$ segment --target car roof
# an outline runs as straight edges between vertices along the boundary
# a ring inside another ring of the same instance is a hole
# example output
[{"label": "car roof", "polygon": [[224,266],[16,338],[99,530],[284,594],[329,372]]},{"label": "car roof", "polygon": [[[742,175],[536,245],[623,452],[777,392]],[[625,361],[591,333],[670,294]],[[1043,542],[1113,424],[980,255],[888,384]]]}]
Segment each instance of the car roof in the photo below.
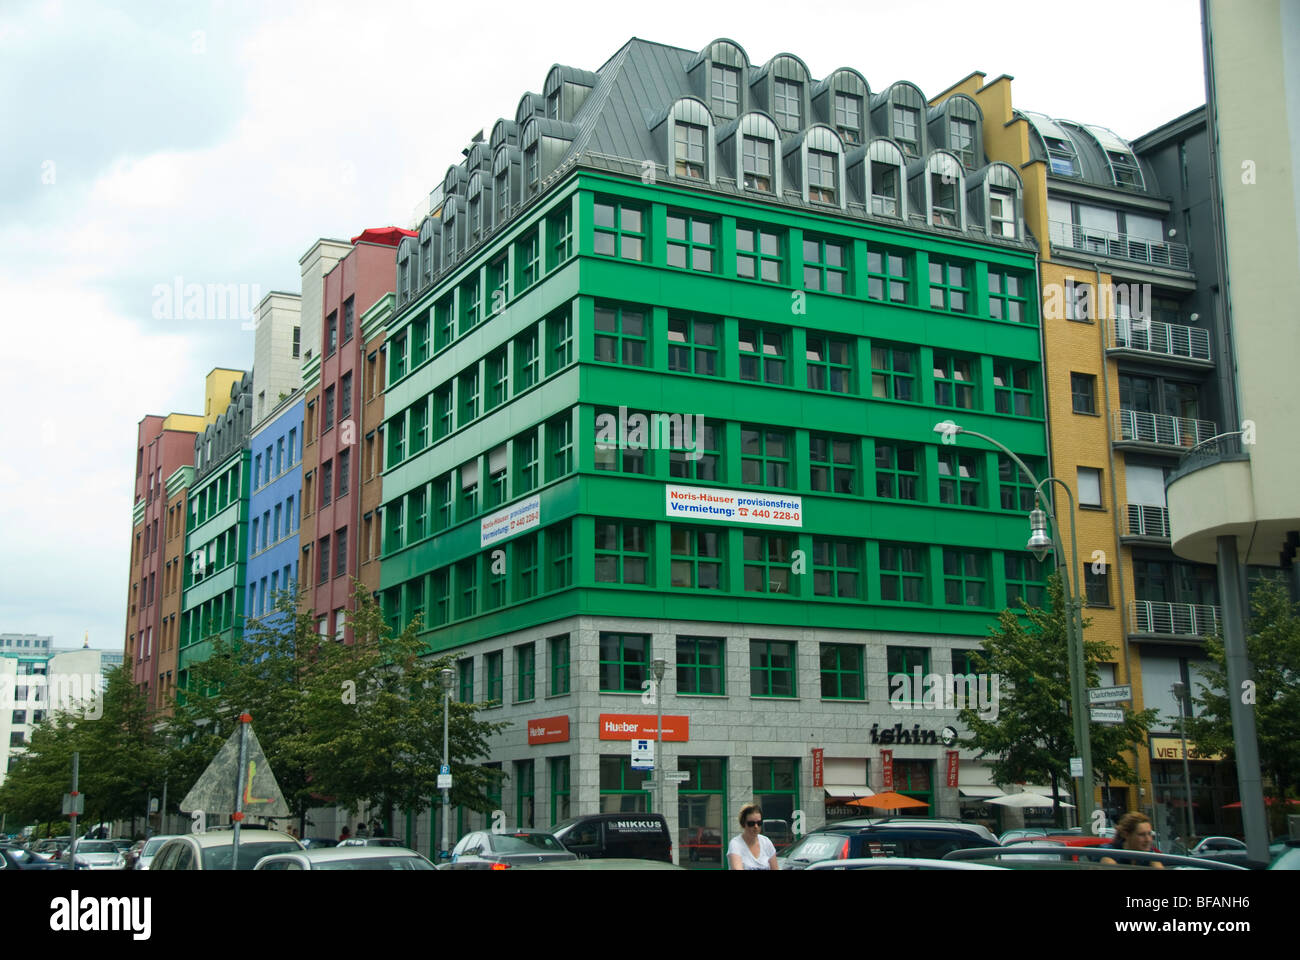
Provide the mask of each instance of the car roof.
[{"label": "car roof", "polygon": [[267,860],[289,857],[300,857],[312,862],[349,860],[358,859],[373,859],[381,857],[410,857],[427,859],[416,851],[402,847],[365,847],[354,846],[346,847],[320,848],[286,852],[277,854],[268,855]]},{"label": "car roof", "polygon": [[517,864],[514,869],[538,870],[536,869],[581,871],[594,870],[683,870],[684,868],[666,861],[620,858],[597,858],[593,859],[559,860],[549,860],[537,863]]},{"label": "car roof", "polygon": [[991,835],[987,827],[962,821],[911,817],[895,817],[893,818],[851,818],[830,823],[812,832],[833,832],[839,830],[859,831],[868,828],[904,828],[937,829],[941,828],[958,829],[985,836],[986,831]]},{"label": "car roof", "polygon": [[[201,848],[233,845],[233,831],[222,829],[197,834],[177,835],[171,840],[192,840]],[[241,831],[240,846],[274,842],[298,842],[294,837],[274,831],[260,830]]]}]

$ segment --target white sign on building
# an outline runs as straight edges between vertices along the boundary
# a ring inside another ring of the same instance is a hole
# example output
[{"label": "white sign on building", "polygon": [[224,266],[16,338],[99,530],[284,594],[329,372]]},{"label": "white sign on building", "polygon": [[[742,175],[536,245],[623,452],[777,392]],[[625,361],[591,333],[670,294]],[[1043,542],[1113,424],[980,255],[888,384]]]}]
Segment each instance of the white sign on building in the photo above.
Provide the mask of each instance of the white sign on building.
[{"label": "white sign on building", "polygon": [[751,491],[738,491],[714,488],[703,488],[666,484],[666,515],[673,518],[702,519],[753,525],[776,525],[792,527],[802,527],[802,506],[800,497]]}]

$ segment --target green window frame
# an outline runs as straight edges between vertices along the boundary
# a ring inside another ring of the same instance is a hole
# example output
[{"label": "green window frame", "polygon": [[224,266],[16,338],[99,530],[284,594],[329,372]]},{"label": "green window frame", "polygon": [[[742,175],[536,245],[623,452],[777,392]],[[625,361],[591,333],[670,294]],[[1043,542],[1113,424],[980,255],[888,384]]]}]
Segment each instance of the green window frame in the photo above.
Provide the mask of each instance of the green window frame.
[{"label": "green window frame", "polygon": [[1022,601],[1033,607],[1044,608],[1047,602],[1047,589],[1044,577],[1045,565],[1036,560],[1028,553],[1007,551],[1004,555],[1004,569],[1008,607],[1017,608]]},{"label": "green window frame", "polygon": [[423,539],[426,533],[426,489],[422,487],[407,494],[406,499],[406,543],[411,544]]},{"label": "green window frame", "polygon": [[980,461],[983,455],[962,453],[953,450],[939,451],[937,463],[939,499],[940,503],[975,507],[980,506]]},{"label": "green window frame", "polygon": [[411,323],[411,353],[410,366],[413,370],[425,362],[430,356],[429,347],[429,340],[430,322],[427,314]]},{"label": "green window frame", "polygon": [[977,362],[972,358],[946,352],[934,351],[933,370],[936,405],[964,409],[976,409],[975,371]]},{"label": "green window frame", "polygon": [[508,577],[508,568],[503,564],[500,570],[496,570],[497,564],[491,553],[486,553],[483,559],[483,568],[485,572],[485,584],[483,609],[486,611],[500,608],[505,605],[507,599]]},{"label": "green window frame", "polygon": [[668,320],[668,370],[715,377],[721,375],[719,359],[719,336],[723,325],[720,319],[712,317],[700,317],[689,314],[670,314]]},{"label": "green window frame", "polygon": [[540,381],[541,370],[538,329],[533,327],[516,337],[514,344],[515,372],[515,391],[517,395]]},{"label": "green window frame", "polygon": [[533,533],[520,537],[514,541],[511,548],[513,568],[515,572],[514,598],[516,602],[526,601],[538,595],[539,589],[539,555],[537,534]]},{"label": "green window frame", "polygon": [[930,258],[929,265],[930,307],[934,309],[963,313],[969,312],[971,298],[970,282],[973,274],[973,266],[963,261],[952,261]]},{"label": "green window frame", "polygon": [[437,302],[434,307],[435,325],[434,329],[435,345],[434,343],[435,353],[444,349],[456,338],[455,325],[455,318],[452,295],[448,295]]},{"label": "green window frame", "polygon": [[944,599],[948,605],[984,607],[989,605],[989,594],[987,554],[983,551],[959,550],[946,547],[943,551]]},{"label": "green window frame", "polygon": [[650,536],[651,525],[610,518],[600,518],[595,521],[595,578],[596,582],[650,585],[651,579]]},{"label": "green window frame", "polygon": [[509,397],[509,368],[507,352],[504,347],[486,357],[486,394],[484,400],[484,408],[485,412],[503,404]]},{"label": "green window frame", "polygon": [[753,425],[742,425],[741,432],[741,482],[746,485],[788,488],[791,484],[793,448],[792,438],[789,432]]},{"label": "green window frame", "polygon": [[539,280],[542,274],[541,251],[539,229],[534,229],[519,242],[516,248],[516,255],[518,264],[517,291],[522,292]]},{"label": "green window frame", "polygon": [[654,778],[649,771],[631,769],[631,758],[625,754],[613,755],[603,755],[599,756],[600,813],[644,813],[650,811],[650,794],[644,787],[645,782]]},{"label": "green window frame", "polygon": [[435,514],[434,519],[434,530],[438,531],[446,529],[454,523],[454,507],[455,503],[453,495],[452,475],[449,471],[433,481],[433,489]]},{"label": "green window frame", "polygon": [[956,676],[965,676],[979,673],[975,658],[984,656],[984,651],[979,649],[970,649],[954,648],[951,652],[951,671]]},{"label": "green window frame", "polygon": [[407,371],[406,356],[407,335],[405,331],[392,339],[387,346],[389,361],[389,371],[388,380],[390,384],[405,376]]},{"label": "green window frame", "polygon": [[489,262],[487,266],[487,287],[488,293],[487,316],[493,316],[501,311],[510,297],[510,282],[508,253],[503,251],[500,255]]},{"label": "green window frame", "polygon": [[853,393],[854,380],[853,345],[850,341],[810,332],[807,336],[805,353],[807,362],[807,386],[811,389],[847,394]]},{"label": "green window frame", "polygon": [[641,692],[650,675],[651,634],[643,634],[601,631],[599,635],[599,691],[604,692]]},{"label": "green window frame", "polygon": [[678,212],[671,212],[667,215],[666,228],[667,249],[666,260],[667,266],[709,273],[715,272],[717,263],[718,223],[716,219]]},{"label": "green window frame", "polygon": [[399,498],[386,505],[384,512],[385,529],[384,534],[384,553],[389,554],[402,548],[404,531],[403,518],[403,498]]},{"label": "green window frame", "polygon": [[453,388],[450,382],[434,391],[434,437],[435,441],[442,439],[455,430],[454,413]]},{"label": "green window frame", "polygon": [[459,702],[464,703],[474,703],[474,657],[458,660],[458,684]]},{"label": "green window frame", "polygon": [[860,644],[837,644],[821,643],[820,649],[821,698],[825,700],[865,700],[864,663],[864,647]]},{"label": "green window frame", "polygon": [[535,679],[536,675],[535,652],[535,647],[533,643],[527,643],[516,647],[516,703],[531,701],[535,699]]},{"label": "green window frame", "polygon": [[459,412],[459,426],[463,427],[478,417],[480,411],[479,404],[479,394],[480,380],[478,367],[476,365],[459,374],[457,388]]},{"label": "green window frame", "polygon": [[547,422],[546,428],[549,468],[548,482],[569,475],[573,470],[573,430],[571,413],[566,413]]},{"label": "green window frame", "polygon": [[460,334],[464,334],[478,324],[480,318],[481,289],[478,276],[476,275],[460,286],[461,306]]},{"label": "green window frame", "polygon": [[459,468],[460,491],[458,507],[458,520],[464,521],[475,517],[479,511],[480,470],[478,460],[468,461]]},{"label": "green window frame", "polygon": [[727,581],[723,575],[723,558],[726,554],[725,531],[715,528],[694,528],[670,523],[670,586],[714,590],[725,590]]},{"label": "green window frame", "polygon": [[800,809],[799,791],[800,775],[800,758],[755,757],[752,761],[752,770],[755,802],[760,805],[765,819],[792,821],[796,810]]},{"label": "green window frame", "polygon": [[570,757],[553,757],[548,759],[550,775],[550,806],[552,826],[569,819],[571,815],[571,795],[570,778],[571,768]]},{"label": "green window frame", "polygon": [[[406,413],[404,411],[386,422],[385,428],[387,441],[387,454],[386,461],[388,467],[393,467],[405,459]],[[322,496],[326,491],[329,485],[322,485]]]},{"label": "green window frame", "polygon": [[993,381],[995,405],[995,412],[1030,418],[1035,415],[1035,399],[1033,367],[1026,364],[1019,364],[1008,361],[995,361]]},{"label": "green window frame", "polygon": [[573,363],[573,327],[571,311],[566,309],[561,313],[548,317],[546,322],[548,351],[548,362],[547,375],[549,376]]},{"label": "green window frame", "polygon": [[516,792],[516,823],[519,828],[535,828],[535,772],[534,759],[514,761]]},{"label": "green window frame", "polygon": [[643,367],[648,366],[649,317],[645,308],[598,302],[594,310],[595,344],[595,361],[600,362]]},{"label": "green window frame", "polygon": [[646,232],[646,217],[642,208],[629,204],[623,204],[597,199],[593,205],[594,252],[599,255],[639,261],[645,260]]},{"label": "green window frame", "polygon": [[410,408],[411,434],[411,441],[409,454],[413,456],[426,448],[430,442],[429,419],[429,398],[425,397]]},{"label": "green window frame", "polygon": [[[1036,502],[1035,487],[1012,460],[1001,453],[998,458],[999,474],[999,493],[1001,510],[1017,512],[1027,512],[1035,508]],[[1039,472],[1037,463],[1026,462],[1031,471]]]},{"label": "green window frame", "polygon": [[872,394],[873,398],[913,402],[918,399],[917,382],[918,361],[915,348],[873,343],[871,350],[872,382]]},{"label": "green window frame", "polygon": [[926,580],[926,557],[928,550],[920,545],[900,543],[880,543],[879,549],[880,592],[882,600],[894,602],[928,603]]},{"label": "green window frame", "polygon": [[744,563],[744,588],[747,593],[790,593],[792,572],[790,560],[796,541],[792,535],[779,534],[744,533],[742,548]]},{"label": "green window frame", "polygon": [[503,700],[503,651],[494,651],[485,654],[484,659],[486,679],[485,690],[485,700],[490,703],[500,704]]},{"label": "green window frame", "polygon": [[803,266],[804,287],[809,290],[840,294],[850,293],[848,245],[843,242],[821,237],[805,237],[803,243]]},{"label": "green window frame", "polygon": [[719,696],[725,695],[725,661],[726,641],[725,637],[688,636],[677,636],[676,641],[676,694]]},{"label": "green window frame", "polygon": [[[595,470],[618,472],[633,474],[647,474],[649,469],[648,445],[655,439],[647,436],[646,445],[623,444],[623,438],[618,436],[618,427],[616,426],[614,442],[609,442],[602,429],[598,428],[598,439],[593,452],[593,465]],[[598,425],[603,417],[617,425],[620,411],[616,408],[598,407],[594,411],[595,421]],[[628,412],[628,420],[633,416],[645,416],[647,424],[651,423],[648,412],[632,410]]]},{"label": "green window frame", "polygon": [[514,496],[518,496],[534,489],[539,485],[540,468],[537,427],[514,438],[515,476]]},{"label": "green window frame", "polygon": [[736,233],[736,273],[739,278],[778,284],[782,283],[783,265],[784,259],[782,253],[783,235],[757,225],[739,224]]},{"label": "green window frame", "polygon": [[448,623],[450,618],[450,581],[449,568],[444,567],[433,572],[431,579],[431,608],[432,614],[430,626],[436,627]]},{"label": "green window frame", "polygon": [[478,557],[473,557],[457,563],[456,568],[458,592],[457,601],[457,620],[473,616],[477,613],[478,605]]},{"label": "green window frame", "polygon": [[990,269],[988,275],[989,305],[989,317],[995,319],[1023,323],[1034,323],[1029,294],[1030,285],[1027,279],[1019,273],[1008,271],[998,271]]},{"label": "green window frame", "polygon": [[[722,464],[724,460],[722,452],[722,439],[725,434],[725,426],[722,421],[705,419],[698,434],[693,436],[694,450],[676,447],[670,448],[669,465],[670,476],[675,478],[714,481],[722,481]],[[693,417],[690,421],[693,434],[697,422]],[[693,454],[699,455],[692,459]]]},{"label": "green window frame", "polygon": [[573,546],[571,522],[567,521],[547,528],[546,533],[546,541],[548,556],[548,573],[547,590],[554,590],[568,587],[573,581]]},{"label": "green window frame", "polygon": [[549,270],[553,270],[572,257],[572,212],[569,201],[565,201],[564,206],[552,213],[547,219],[550,255]]},{"label": "green window frame", "polygon": [[741,380],[777,385],[786,385],[788,331],[777,328],[754,325],[742,325],[739,329],[739,376]]},{"label": "green window frame", "polygon": [[[930,672],[930,649],[925,647],[887,646],[887,682],[891,703],[923,703],[924,689],[918,689],[915,680],[915,670],[919,667],[923,677]],[[894,694],[909,691],[912,696],[895,700]],[[896,677],[904,679],[905,684],[895,680]]]},{"label": "green window frame", "polygon": [[405,604],[406,618],[408,625],[419,618],[422,625],[426,623],[425,619],[424,592],[425,581],[423,577],[418,577],[405,583]]},{"label": "green window frame", "polygon": [[550,696],[558,696],[570,693],[571,676],[570,671],[570,639],[568,634],[547,638],[550,669]]},{"label": "green window frame", "polygon": [[797,644],[793,641],[755,639],[750,641],[750,672],[752,697],[770,697],[793,698],[797,696],[797,683],[796,660]]},{"label": "green window frame", "polygon": [[843,495],[858,495],[857,438],[833,434],[811,433],[809,438],[810,490]]},{"label": "green window frame", "polygon": [[[505,503],[509,497],[508,471],[505,460],[505,447],[500,447],[489,459],[489,470],[485,501],[485,508],[490,508]],[[495,470],[490,466],[493,459],[497,459]]]},{"label": "green window frame", "polygon": [[813,579],[813,592],[815,596],[835,597],[839,599],[862,600],[862,548],[859,542],[850,540],[814,538],[812,543]]}]

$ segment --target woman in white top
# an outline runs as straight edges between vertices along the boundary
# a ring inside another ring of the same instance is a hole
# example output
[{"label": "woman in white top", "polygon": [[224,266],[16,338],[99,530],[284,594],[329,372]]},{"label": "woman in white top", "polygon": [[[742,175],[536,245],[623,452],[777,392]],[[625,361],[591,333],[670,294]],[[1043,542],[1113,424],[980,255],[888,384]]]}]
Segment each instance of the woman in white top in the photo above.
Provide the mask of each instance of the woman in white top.
[{"label": "woman in white top", "polygon": [[779,870],[774,844],[770,840],[761,834],[762,820],[762,810],[755,804],[748,804],[743,807],[738,818],[743,832],[731,840],[728,849],[728,861],[730,870]]}]

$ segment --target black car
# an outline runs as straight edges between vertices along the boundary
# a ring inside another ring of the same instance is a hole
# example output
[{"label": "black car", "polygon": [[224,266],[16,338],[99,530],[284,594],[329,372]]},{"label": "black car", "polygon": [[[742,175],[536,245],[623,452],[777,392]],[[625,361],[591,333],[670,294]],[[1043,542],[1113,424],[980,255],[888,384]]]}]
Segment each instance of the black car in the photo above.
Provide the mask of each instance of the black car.
[{"label": "black car", "polygon": [[576,817],[555,826],[552,832],[565,848],[583,858],[617,858],[672,861],[672,845],[666,821],[662,814],[628,813],[607,813]]},{"label": "black car", "polygon": [[59,870],[65,868],[57,862],[44,860],[25,848],[15,845],[0,845],[0,871],[25,870]]},{"label": "black car", "polygon": [[462,838],[453,849],[451,862],[440,866],[440,870],[499,870],[554,861],[570,861],[578,859],[575,854],[568,851],[552,834],[532,829],[519,829],[508,832],[474,831]]},{"label": "black car", "polygon": [[830,860],[845,860],[881,857],[937,859],[954,850],[984,847],[999,848],[997,838],[984,826],[956,820],[926,819],[910,817],[844,820],[813,831],[785,851],[778,861],[781,870],[801,870],[814,863]]}]

